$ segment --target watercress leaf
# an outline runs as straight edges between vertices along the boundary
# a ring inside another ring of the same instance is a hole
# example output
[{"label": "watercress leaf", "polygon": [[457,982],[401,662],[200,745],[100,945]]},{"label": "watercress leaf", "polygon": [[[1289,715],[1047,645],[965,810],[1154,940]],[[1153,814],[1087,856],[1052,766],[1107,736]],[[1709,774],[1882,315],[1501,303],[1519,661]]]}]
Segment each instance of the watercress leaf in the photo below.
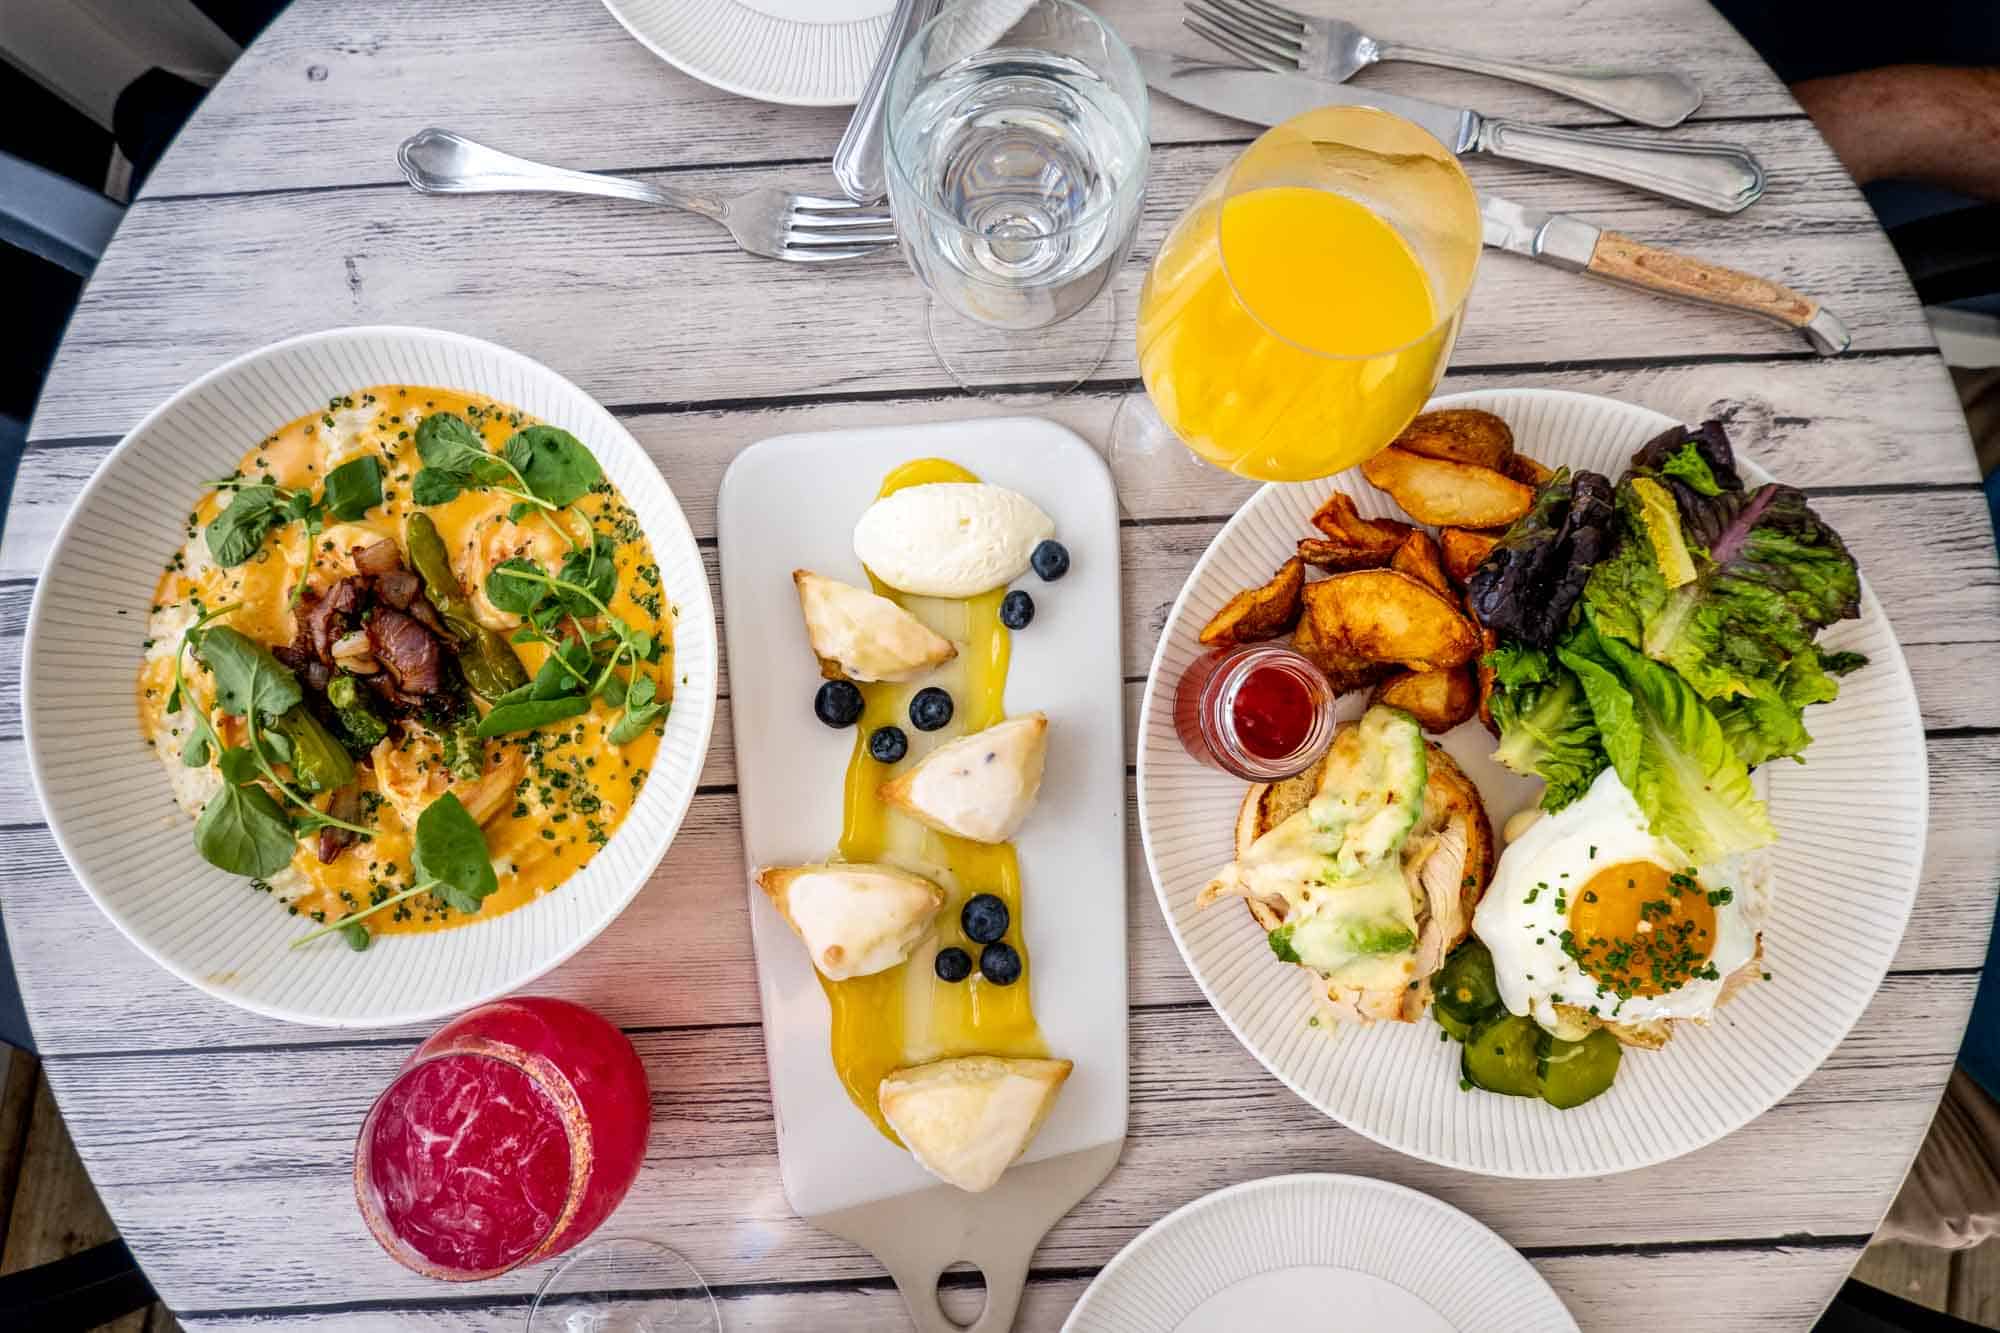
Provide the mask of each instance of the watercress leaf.
[{"label": "watercress leaf", "polygon": [[188,742],[180,748],[180,762],[192,769],[205,769],[216,752],[216,734],[208,725],[208,719],[196,716],[193,733],[188,733]]},{"label": "watercress leaf", "polygon": [[286,521],[294,521],[304,518],[313,508],[312,498],[306,491],[292,492],[284,501],[280,512]]},{"label": "watercress leaf", "polygon": [[265,483],[238,489],[226,507],[205,528],[205,538],[211,554],[218,565],[227,568],[241,565],[255,555],[272,529],[285,520],[284,499],[277,487]]},{"label": "watercress leaf", "polygon": [[527,701],[532,695],[533,687],[532,683],[520,686],[505,693],[492,701],[494,707]]},{"label": "watercress leaf", "polygon": [[570,644],[552,652],[539,669],[530,685],[528,699],[540,701],[582,692],[576,674],[587,674],[591,664],[586,650],[579,655],[580,644]]},{"label": "watercress leaf", "polygon": [[164,705],[165,714],[171,715],[178,714],[183,706],[183,689],[178,675],[167,696]]},{"label": "watercress leaf", "polygon": [[294,749],[291,739],[283,733],[275,730],[259,731],[257,739],[267,759],[274,763],[290,763],[293,757]]},{"label": "watercress leaf", "polygon": [[523,477],[531,493],[550,504],[565,507],[585,495],[602,477],[601,467],[587,448],[570,433],[555,427],[542,425],[527,427],[515,433],[503,447],[503,455]]},{"label": "watercress leaf", "polygon": [[[614,542],[604,534],[595,532],[590,546],[581,550],[573,550],[565,557],[557,576],[560,580],[585,590],[599,602],[607,604],[615,591],[617,574]],[[557,591],[565,606],[575,616],[586,617],[598,614],[596,606],[581,594],[566,589]]]},{"label": "watercress leaf", "polygon": [[641,673],[635,675],[625,697],[631,707],[643,707],[653,702],[657,689],[654,679],[649,675]]},{"label": "watercress leaf", "polygon": [[531,729],[582,715],[590,707],[589,700],[579,695],[565,695],[558,697],[497,706],[486,715],[478,729],[480,738],[490,738]]},{"label": "watercress leaf", "polygon": [[382,469],[380,459],[371,452],[354,458],[329,471],[322,486],[321,501],[327,514],[337,521],[352,522],[360,519],[369,511],[382,503]]},{"label": "watercress leaf", "polygon": [[489,572],[485,585],[487,597],[494,607],[511,614],[526,615],[540,605],[547,594],[544,570],[523,557],[515,557],[501,562]]},{"label": "watercress leaf", "polygon": [[413,845],[413,865],[420,881],[435,881],[435,891],[453,910],[476,914],[484,898],[497,890],[497,880],[481,828],[453,793],[446,792],[426,807],[418,818]]},{"label": "watercress leaf", "polygon": [[413,502],[420,506],[433,506],[448,503],[462,493],[463,487],[460,480],[456,475],[435,468],[424,468],[417,472],[412,482],[411,495]]},{"label": "watercress leaf", "polygon": [[607,734],[608,741],[615,745],[623,745],[642,735],[667,708],[665,702],[656,702],[641,708],[628,708]]},{"label": "watercress leaf", "polygon": [[218,756],[218,767],[226,784],[239,785],[255,781],[261,774],[253,753],[247,747],[224,747]]},{"label": "watercress leaf", "polygon": [[[270,794],[257,784],[240,785],[229,779],[206,803],[195,825],[196,848],[205,860],[229,873],[262,878],[276,873],[290,863],[296,847],[296,836],[281,807]],[[224,751],[225,761],[231,753],[247,757],[247,750]],[[225,777],[232,766],[225,762]]]},{"label": "watercress leaf", "polygon": [[281,714],[300,702],[303,696],[294,674],[279,663],[266,648],[228,626],[217,626],[203,630],[196,644],[196,654],[212,673],[216,684],[215,703],[231,716],[243,716],[253,709],[264,717]]},{"label": "watercress leaf", "polygon": [[517,501],[509,507],[507,514],[509,521],[518,522],[536,510],[537,506],[527,501]]},{"label": "watercress leaf", "polygon": [[351,950],[358,952],[366,951],[372,943],[372,935],[360,921],[353,921],[338,927],[338,932]]},{"label": "watercress leaf", "polygon": [[510,643],[520,645],[541,642],[543,636],[534,624],[524,624],[521,628],[516,630],[509,638]]},{"label": "watercress leaf", "polygon": [[457,473],[469,472],[474,456],[486,453],[481,436],[463,417],[451,412],[431,412],[420,420],[415,435],[417,450],[425,466]]},{"label": "watercress leaf", "polygon": [[[629,691],[625,679],[614,671],[601,677],[603,683],[597,692],[611,708],[623,708],[628,704]],[[602,669],[600,664],[597,669]]]}]

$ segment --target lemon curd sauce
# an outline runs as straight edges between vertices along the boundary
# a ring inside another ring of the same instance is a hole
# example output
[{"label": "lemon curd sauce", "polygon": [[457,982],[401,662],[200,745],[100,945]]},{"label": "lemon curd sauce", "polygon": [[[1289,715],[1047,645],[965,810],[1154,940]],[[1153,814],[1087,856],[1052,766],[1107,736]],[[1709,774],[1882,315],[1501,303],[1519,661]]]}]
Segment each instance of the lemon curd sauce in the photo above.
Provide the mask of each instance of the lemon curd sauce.
[{"label": "lemon curd sauce", "polygon": [[[936,930],[902,964],[872,975],[838,982],[819,977],[831,1010],[831,1054],[838,1075],[855,1104],[889,1140],[900,1143],[879,1109],[878,1090],[883,1077],[898,1068],[966,1054],[1036,1057],[1048,1054],[1030,1007],[1031,969],[1022,928],[1020,872],[1013,845],[977,843],[933,831],[886,805],[878,794],[881,784],[940,744],[1003,721],[1011,635],[998,618],[1004,587],[959,600],[898,593],[869,573],[872,588],[960,647],[959,656],[921,681],[862,684],[864,706],[846,776],[840,857],[851,862],[891,862],[930,877],[948,893]],[[1013,922],[1007,937],[1022,955],[1022,974],[1012,985],[996,985],[975,971],[963,982],[938,979],[933,962],[939,949],[957,946],[977,957],[981,947],[963,934],[959,915],[967,899],[982,892],[1002,898]],[[975,474],[943,459],[922,459],[900,466],[883,480],[880,496],[930,482],[978,482]],[[945,688],[957,705],[951,723],[928,734],[910,727],[909,701],[925,685]],[[898,766],[881,763],[869,755],[868,738],[877,728],[891,724],[910,732],[910,752]]]}]

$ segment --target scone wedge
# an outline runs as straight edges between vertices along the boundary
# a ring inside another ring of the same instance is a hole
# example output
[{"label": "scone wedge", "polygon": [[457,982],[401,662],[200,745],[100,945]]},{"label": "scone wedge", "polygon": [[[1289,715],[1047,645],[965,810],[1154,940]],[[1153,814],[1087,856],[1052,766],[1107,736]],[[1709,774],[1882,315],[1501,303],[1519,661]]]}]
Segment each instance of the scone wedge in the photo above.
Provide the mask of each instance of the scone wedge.
[{"label": "scone wedge", "polygon": [[881,787],[880,798],[933,830],[989,845],[1008,841],[1019,829],[1034,805],[1043,775],[1048,719],[1035,711],[939,746],[899,777]]},{"label": "scone wedge", "polygon": [[815,967],[829,980],[840,981],[881,972],[906,960],[915,944],[925,936],[946,898],[945,891],[930,880],[890,865],[867,863],[823,863],[810,865],[765,867],[756,873],[757,882],[807,948]]},{"label": "scone wedge", "polygon": [[800,569],[792,572],[811,646],[826,678],[866,682],[910,680],[956,656],[957,648],[898,604],[871,591]]},{"label": "scone wedge", "polygon": [[977,1055],[949,1058],[893,1071],[879,1085],[879,1104],[885,1118],[921,1166],[948,1184],[975,1194],[989,1189],[1032,1142],[1072,1069],[1071,1061]]}]

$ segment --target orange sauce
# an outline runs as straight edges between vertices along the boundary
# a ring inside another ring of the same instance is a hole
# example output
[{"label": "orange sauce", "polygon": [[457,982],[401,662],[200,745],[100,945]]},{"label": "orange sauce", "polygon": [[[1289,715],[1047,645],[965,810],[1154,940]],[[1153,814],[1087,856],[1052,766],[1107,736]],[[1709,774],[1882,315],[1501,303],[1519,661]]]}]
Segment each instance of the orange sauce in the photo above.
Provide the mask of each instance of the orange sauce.
[{"label": "orange sauce", "polygon": [[[149,651],[136,682],[141,731],[172,774],[179,769],[179,736],[188,714],[166,715],[175,648],[191,608],[244,604],[220,621],[269,647],[293,641],[290,591],[303,569],[309,588],[322,589],[352,570],[347,549],[381,538],[401,539],[406,518],[417,511],[409,486],[421,463],[414,442],[416,420],[433,411],[456,412],[472,423],[492,450],[532,419],[483,397],[421,386],[374,386],[288,424],[244,454],[238,472],[296,490],[315,490],[331,468],[370,450],[382,459],[384,502],[355,524],[329,524],[311,551],[301,523],[280,527],[249,562],[229,570],[209,563],[199,530],[229,502],[221,491],[201,499],[188,515],[187,542],[168,564],[153,592]],[[512,795],[482,824],[500,883],[475,918],[450,913],[423,895],[367,919],[373,933],[404,933],[446,928],[499,915],[554,890],[585,864],[631,810],[659,747],[656,728],[619,747],[605,739],[619,712],[599,697],[582,717],[486,742],[488,772],[512,777]],[[388,783],[397,776],[407,785],[430,781],[437,760],[425,741],[406,739],[404,746],[378,750],[356,769],[372,839],[352,845],[331,865],[320,864],[311,838],[268,887],[289,911],[314,921],[331,921],[412,883],[411,831]],[[613,612],[666,644],[658,662],[647,665],[661,699],[669,698],[676,677],[672,654],[673,608],[665,601],[653,552],[633,513],[614,489],[590,493],[568,508],[572,528],[583,518],[616,542],[617,592],[607,603]],[[446,504],[427,508],[468,595],[508,544],[495,539],[510,504],[506,496],[469,491]],[[206,671],[188,653],[182,669],[203,705],[213,696]],[[548,654],[539,643],[514,648],[531,675]],[[538,537],[560,554],[562,541],[549,530]],[[229,741],[233,719],[216,716],[219,731]]]}]

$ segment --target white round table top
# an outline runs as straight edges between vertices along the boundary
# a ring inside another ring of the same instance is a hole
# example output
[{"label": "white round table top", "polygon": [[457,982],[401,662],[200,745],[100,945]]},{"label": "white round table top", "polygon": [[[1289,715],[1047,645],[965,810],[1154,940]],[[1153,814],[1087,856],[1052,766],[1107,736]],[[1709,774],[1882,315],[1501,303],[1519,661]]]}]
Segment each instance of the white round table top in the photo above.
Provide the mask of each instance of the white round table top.
[{"label": "white round table top", "polygon": [[[421,197],[401,185],[393,150],[414,129],[440,124],[529,157],[731,190],[783,183],[830,193],[827,163],[847,113],[746,103],[682,75],[629,38],[601,5],[540,0],[299,1],[243,55],[156,169],[84,293],[34,419],[0,548],[0,897],[36,1035],[68,1125],[114,1218],[163,1298],[189,1327],[487,1329],[523,1320],[537,1270],[458,1289],[403,1271],[368,1238],[351,1199],[352,1138],[368,1103],[423,1032],[344,1034],[259,1019],[183,986],[128,945],[69,876],[25,774],[18,684],[26,609],[60,520],[109,447],[172,390],[231,356],[297,332],[346,323],[419,323],[491,338],[549,364],[611,407],[661,466],[712,560],[717,484],[743,446],[781,432],[1010,413],[955,390],[925,345],[916,284],[893,258],[808,269],[748,257],[703,219],[635,205],[543,196]],[[1698,75],[1708,100],[1676,137],[1747,144],[1768,168],[1768,195],[1739,216],[1708,217],[1609,185],[1475,160],[1476,181],[1812,292],[1852,326],[1854,351],[1822,361],[1789,332],[1489,254],[1443,391],[1536,384],[1617,396],[1687,420],[1724,417],[1739,445],[1781,478],[1805,487],[1854,549],[1907,650],[1922,705],[1933,784],[1925,885],[1892,971],[1859,1025],[1822,1068],[1772,1111],[1708,1149],[1640,1172],[1594,1181],[1486,1179],[1404,1158],[1322,1118],[1260,1069],[1207,1006],[1170,942],[1133,841],[1130,885],[1131,1125],[1121,1166],[1045,1239],[1018,1326],[1055,1329],[1094,1273],[1143,1227],[1206,1191],[1254,1177],[1307,1170],[1377,1175],[1466,1209],[1524,1252],[1588,1328],[1807,1329],[1874,1231],[1926,1129],[1953,1061],[1986,948],[1999,846],[2000,572],[1963,418],[1906,277],[1859,193],[1776,77],[1705,0],[1558,2],[1344,0],[1343,17],[1417,41],[1441,34],[1511,58],[1580,64],[1644,63],[1662,52]],[[647,1063],[657,1112],[649,1163],[610,1228],[672,1244],[713,1283],[731,1329],[904,1327],[896,1290],[871,1257],[793,1217],[779,1185],[746,908],[725,678],[723,714],[693,811],[651,885],[608,931],[536,988],[588,1003],[626,1027]],[[1221,475],[1126,494],[1124,664],[1133,709],[1163,616],[1196,558],[1250,487]],[[1154,101],[1152,198],[1117,294],[1129,305],[1166,224],[1250,131],[1162,98]],[[1411,65],[1363,73],[1369,83],[1562,125],[1603,124],[1596,113],[1520,86]],[[1090,385],[1042,410],[1098,443],[1137,372],[1122,342]],[[1130,41],[1192,52],[1175,0],[1099,0]]]}]

